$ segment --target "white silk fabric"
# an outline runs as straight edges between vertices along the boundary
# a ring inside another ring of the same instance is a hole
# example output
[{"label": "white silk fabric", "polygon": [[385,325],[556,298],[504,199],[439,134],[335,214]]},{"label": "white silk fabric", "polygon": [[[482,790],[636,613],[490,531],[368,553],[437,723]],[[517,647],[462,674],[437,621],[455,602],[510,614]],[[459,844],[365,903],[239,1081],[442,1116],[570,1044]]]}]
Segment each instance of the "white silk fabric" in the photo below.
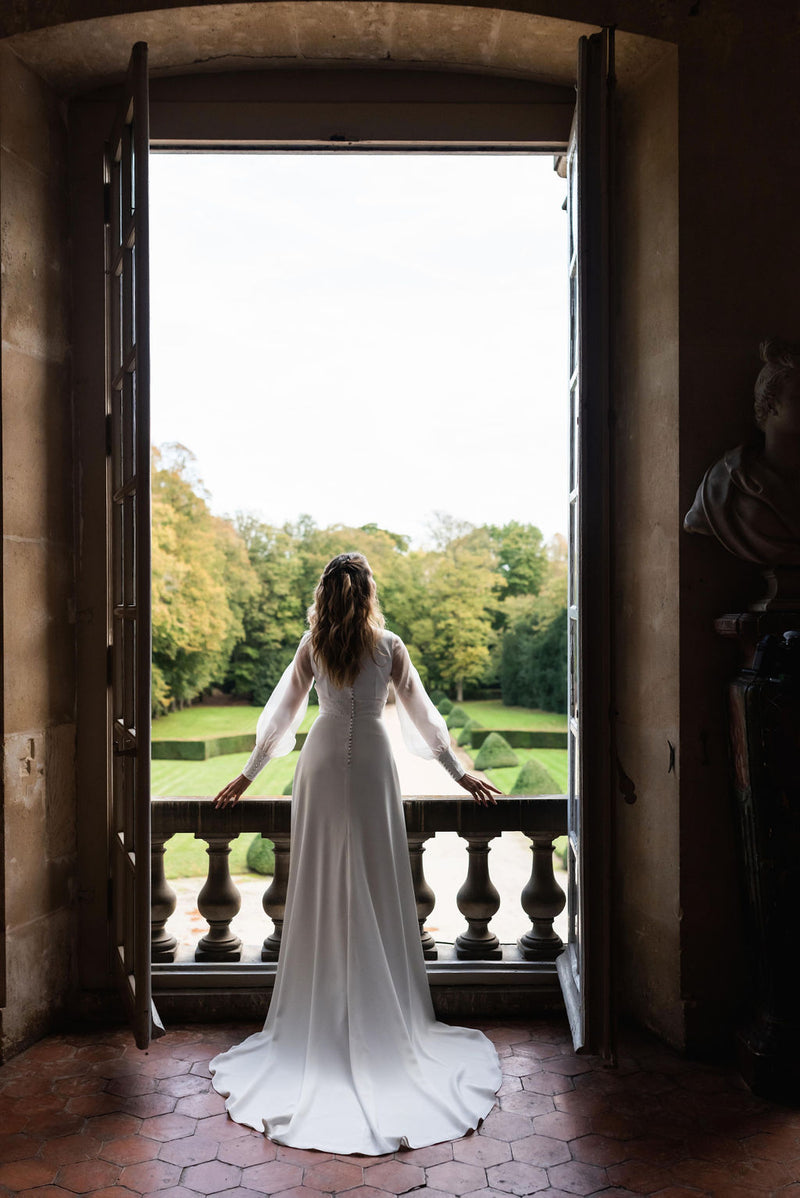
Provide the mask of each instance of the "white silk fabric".
[{"label": "white silk fabric", "polygon": [[385,631],[372,658],[366,658],[352,687],[335,688],[315,666],[307,635],[259,721],[258,742],[248,769],[257,770],[293,737],[313,678],[316,682],[321,708],[299,757],[292,790],[290,870],[283,932],[274,990],[263,1030],[211,1059],[212,1083],[235,1121],[257,1129],[281,1144],[346,1154],[382,1155],[402,1147],[419,1147],[462,1136],[490,1112],[502,1079],[496,1049],[480,1031],[438,1023],[434,1014],[420,941],[399,781],[382,715],[390,679],[394,680],[400,705],[412,722],[428,756],[437,758],[457,778],[464,772],[451,751],[446,726],[423,689],[401,640]]}]

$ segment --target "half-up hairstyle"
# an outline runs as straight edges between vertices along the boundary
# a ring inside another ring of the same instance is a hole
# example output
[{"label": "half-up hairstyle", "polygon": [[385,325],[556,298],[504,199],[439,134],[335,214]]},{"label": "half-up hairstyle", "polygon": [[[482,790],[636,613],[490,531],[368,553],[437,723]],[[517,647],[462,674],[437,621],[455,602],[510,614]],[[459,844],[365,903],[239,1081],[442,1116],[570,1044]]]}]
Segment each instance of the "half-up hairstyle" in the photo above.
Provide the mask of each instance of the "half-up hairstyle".
[{"label": "half-up hairstyle", "polygon": [[332,559],[324,569],[315,592],[314,602],[308,613],[313,655],[332,683],[339,687],[351,686],[358,674],[364,653],[373,654],[385,621],[379,607],[375,583],[367,559],[361,553],[343,553]]},{"label": "half-up hairstyle", "polygon": [[755,421],[759,428],[763,430],[769,416],[778,412],[780,394],[795,371],[800,370],[800,343],[793,343],[777,338],[769,338],[760,344],[760,357],[765,364],[757,377],[754,392],[755,396],[754,413]]}]

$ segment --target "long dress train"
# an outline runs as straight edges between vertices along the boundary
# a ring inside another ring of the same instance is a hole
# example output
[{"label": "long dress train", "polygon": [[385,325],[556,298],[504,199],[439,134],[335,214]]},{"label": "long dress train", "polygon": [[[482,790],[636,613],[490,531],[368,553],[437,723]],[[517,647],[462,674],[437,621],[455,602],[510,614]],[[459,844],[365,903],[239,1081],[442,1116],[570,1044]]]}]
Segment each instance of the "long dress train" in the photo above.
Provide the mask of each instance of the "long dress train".
[{"label": "long dress train", "polygon": [[402,642],[385,631],[372,659],[366,658],[352,687],[335,688],[315,666],[307,634],[259,720],[256,748],[244,772],[253,778],[270,757],[290,751],[315,678],[321,707],[299,757],[292,790],[291,853],[285,917],[274,991],[263,1029],[210,1061],[214,1089],[224,1096],[231,1117],[283,1144],[342,1153],[384,1154],[401,1147],[420,1147],[463,1135],[491,1111],[501,1080],[500,1062],[490,1041],[478,1030],[449,1026],[435,1019],[421,947],[398,775],[382,716],[390,678],[395,682],[401,719],[409,747],[425,756],[437,758],[457,778],[464,772],[451,750],[444,721],[426,694]]}]

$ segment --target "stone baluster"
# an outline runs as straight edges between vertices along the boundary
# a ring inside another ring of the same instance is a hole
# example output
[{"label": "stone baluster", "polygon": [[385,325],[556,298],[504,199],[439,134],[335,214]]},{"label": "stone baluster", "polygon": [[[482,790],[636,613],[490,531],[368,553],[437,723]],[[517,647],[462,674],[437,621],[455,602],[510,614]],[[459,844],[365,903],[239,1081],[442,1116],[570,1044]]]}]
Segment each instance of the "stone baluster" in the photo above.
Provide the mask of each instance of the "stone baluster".
[{"label": "stone baluster", "polygon": [[530,878],[522,892],[521,905],[531,921],[531,928],[517,942],[520,953],[525,960],[553,960],[563,950],[563,942],[553,928],[553,920],[564,909],[566,897],[562,888],[555,879],[553,867],[553,835],[525,832],[531,840],[532,862]]},{"label": "stone baluster", "polygon": [[489,843],[495,834],[465,835],[468,845],[468,868],[467,877],[456,897],[458,909],[467,921],[468,930],[456,938],[455,949],[457,958],[488,959],[502,959],[502,950],[497,936],[488,930],[488,924],[500,906],[500,897],[489,876],[488,863]]},{"label": "stone baluster", "polygon": [[165,930],[165,924],[176,909],[177,895],[166,879],[164,864],[164,854],[167,837],[155,834],[151,835],[151,961],[156,962],[170,962],[174,960],[178,940]]},{"label": "stone baluster", "polygon": [[261,954],[262,961],[276,961],[279,954],[285,910],[290,860],[290,835],[280,833],[270,833],[269,838],[273,841],[275,865],[272,881],[264,893],[262,900],[263,909],[274,925],[273,932],[264,939]]},{"label": "stone baluster", "polygon": [[434,936],[423,925],[435,906],[435,894],[425,878],[423,863],[423,854],[425,850],[425,841],[430,838],[428,834],[408,834],[408,845],[421,942],[425,959],[434,960],[439,959]]},{"label": "stone baluster", "polygon": [[205,833],[201,836],[196,833],[196,838],[206,841],[209,861],[207,879],[198,896],[197,905],[199,911],[209,924],[209,931],[200,941],[195,952],[195,959],[199,961],[232,961],[241,959],[242,942],[231,930],[229,925],[240,909],[241,897],[231,878],[229,865],[230,843],[234,837],[230,834]]}]

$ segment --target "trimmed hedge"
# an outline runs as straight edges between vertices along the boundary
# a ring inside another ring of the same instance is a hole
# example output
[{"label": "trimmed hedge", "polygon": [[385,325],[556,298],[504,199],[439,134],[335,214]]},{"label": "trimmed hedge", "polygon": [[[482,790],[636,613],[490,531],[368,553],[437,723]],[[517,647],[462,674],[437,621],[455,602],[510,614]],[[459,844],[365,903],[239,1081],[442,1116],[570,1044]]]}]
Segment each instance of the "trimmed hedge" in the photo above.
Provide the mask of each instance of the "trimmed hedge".
[{"label": "trimmed hedge", "polygon": [[273,875],[275,866],[273,841],[256,834],[248,848],[246,862],[248,870],[261,875]]},{"label": "trimmed hedge", "polygon": [[439,712],[446,717],[453,708],[453,704],[449,698],[445,697],[437,705]]},{"label": "trimmed hedge", "polygon": [[[202,739],[175,739],[153,740],[151,744],[151,760],[162,760],[203,761],[217,756],[251,752],[255,742],[254,733],[226,735]],[[297,732],[295,749],[300,749],[304,743],[308,732]]]},{"label": "trimmed hedge", "polygon": [[444,699],[448,697],[444,691],[438,689],[431,692],[430,697],[434,705],[438,707],[439,703]]},{"label": "trimmed hedge", "polygon": [[462,747],[471,747],[472,743],[472,730],[479,728],[478,722],[472,719],[468,719],[461,729],[457,738],[457,744]]},{"label": "trimmed hedge", "polygon": [[286,785],[282,793],[285,796],[291,796],[293,788],[293,778]]},{"label": "trimmed hedge", "polygon": [[463,727],[468,722],[470,717],[463,707],[458,706],[454,706],[447,715],[446,720],[447,725],[450,729]]},{"label": "trimmed hedge", "polygon": [[513,795],[523,795],[530,796],[559,794],[559,787],[549,772],[543,764],[533,758],[524,763],[517,776],[509,793]]},{"label": "trimmed hedge", "polygon": [[[568,732],[516,729],[498,729],[497,732],[502,735],[510,746],[517,748],[537,748],[568,749]],[[476,723],[472,731],[471,744],[473,748],[480,748],[489,735],[491,730],[480,727]]]},{"label": "trimmed hedge", "polygon": [[502,768],[519,765],[519,759],[506,739],[497,732],[492,731],[485,739],[474,761],[475,769],[484,770],[494,768]]}]

